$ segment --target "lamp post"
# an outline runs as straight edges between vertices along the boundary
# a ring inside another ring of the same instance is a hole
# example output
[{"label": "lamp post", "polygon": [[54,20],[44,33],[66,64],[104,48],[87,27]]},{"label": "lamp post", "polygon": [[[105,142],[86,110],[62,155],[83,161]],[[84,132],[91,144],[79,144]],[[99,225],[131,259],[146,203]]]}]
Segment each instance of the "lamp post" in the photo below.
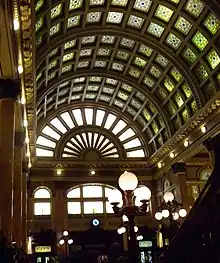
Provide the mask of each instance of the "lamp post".
[{"label": "lamp post", "polygon": [[[137,244],[135,229],[136,228],[135,223],[135,215],[146,215],[150,198],[151,196],[151,192],[149,188],[145,186],[138,187],[138,181],[137,176],[130,172],[125,172],[119,177],[118,182],[119,186],[123,193],[123,197],[117,190],[112,190],[112,191],[108,198],[113,208],[114,213],[116,217],[122,217],[127,216],[128,222],[127,220],[128,226],[128,241],[129,259],[131,263],[138,263]],[[127,229],[122,228],[122,233]],[[119,205],[121,202],[123,206],[119,207]]]},{"label": "lamp post", "polygon": [[69,244],[70,246],[73,242],[73,239],[70,238],[69,235],[68,231],[63,231],[63,234],[60,240],[59,239],[59,244],[62,245],[66,246],[65,247],[65,253],[66,259],[69,255]]},{"label": "lamp post", "polygon": [[182,218],[186,217],[187,213],[187,212],[183,207],[182,209],[182,205],[175,200],[172,192],[166,192],[163,197],[165,199],[164,200],[160,207],[158,212],[155,213],[155,216],[156,220],[160,221],[161,220],[164,218],[169,220],[169,229],[170,229],[172,233],[170,233],[171,238],[173,238],[175,234],[178,227],[177,221],[180,217]]}]

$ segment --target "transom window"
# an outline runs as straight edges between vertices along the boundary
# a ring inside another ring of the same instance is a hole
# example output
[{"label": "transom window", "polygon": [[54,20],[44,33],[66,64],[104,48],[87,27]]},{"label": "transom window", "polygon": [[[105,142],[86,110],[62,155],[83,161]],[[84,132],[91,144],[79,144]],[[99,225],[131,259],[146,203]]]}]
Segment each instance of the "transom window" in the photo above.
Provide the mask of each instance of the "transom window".
[{"label": "transom window", "polygon": [[39,216],[51,215],[51,194],[50,190],[44,187],[39,187],[41,188],[36,189],[34,193],[34,215]]},{"label": "transom window", "polygon": [[98,214],[112,214],[113,210],[111,205],[108,201],[108,196],[111,190],[114,189],[117,191],[121,194],[119,190],[113,187],[108,185],[98,184],[83,184],[85,185],[80,185],[68,191],[67,196],[67,210],[69,215],[80,215],[85,214],[83,215]]}]

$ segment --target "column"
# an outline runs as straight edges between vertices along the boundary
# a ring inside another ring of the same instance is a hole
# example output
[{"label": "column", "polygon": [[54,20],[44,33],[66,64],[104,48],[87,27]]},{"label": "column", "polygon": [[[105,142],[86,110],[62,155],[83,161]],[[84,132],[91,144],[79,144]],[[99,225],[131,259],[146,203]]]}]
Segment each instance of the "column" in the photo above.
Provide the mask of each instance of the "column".
[{"label": "column", "polygon": [[22,208],[22,246],[25,251],[27,250],[27,176],[26,172],[23,171],[22,174],[22,200],[21,204]]},{"label": "column", "polygon": [[190,204],[189,203],[189,197],[187,191],[187,185],[186,181],[187,181],[186,171],[186,167],[185,163],[179,162],[180,163],[176,163],[171,166],[173,172],[174,178],[174,180],[177,186],[176,191],[177,196],[176,197],[178,201],[182,203],[184,209],[188,210]]},{"label": "column", "polygon": [[[15,132],[15,138],[14,159],[14,183],[13,187],[14,191],[13,202],[13,241],[16,242],[16,246],[19,248],[23,247],[22,246],[22,226],[23,228],[22,219],[22,168],[23,148],[24,136],[25,135],[21,132],[16,131],[18,132]],[[17,122],[16,120],[16,124],[18,124]],[[18,125],[15,126],[18,127]]]},{"label": "column", "polygon": [[0,193],[0,228],[4,233],[7,239],[11,241],[12,239],[12,222],[13,200],[13,183],[14,149],[14,142],[15,120],[15,104],[17,97],[19,93],[19,86],[14,80],[4,79],[0,79],[0,154]]},{"label": "column", "polygon": [[68,227],[68,223],[67,206],[66,197],[65,197],[63,189],[61,189],[55,185],[55,191],[52,204],[52,218],[51,216],[53,228],[54,229],[58,232],[61,232],[65,230],[69,230]]},{"label": "column", "polygon": [[214,151],[215,139],[213,138],[208,138],[210,139],[206,139],[203,143],[203,144],[206,148],[208,151],[210,160],[212,164],[212,167],[214,167],[215,163],[215,155]]}]

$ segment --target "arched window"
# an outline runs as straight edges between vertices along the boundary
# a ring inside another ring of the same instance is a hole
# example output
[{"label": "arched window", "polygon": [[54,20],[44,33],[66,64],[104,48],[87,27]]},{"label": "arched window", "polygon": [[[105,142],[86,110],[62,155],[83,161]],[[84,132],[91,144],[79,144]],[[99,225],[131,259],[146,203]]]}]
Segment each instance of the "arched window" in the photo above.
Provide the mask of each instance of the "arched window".
[{"label": "arched window", "polygon": [[113,187],[108,185],[100,184],[83,184],[85,185],[80,185],[68,191],[67,196],[67,206],[68,214],[71,215],[78,215],[85,214],[83,215],[92,214],[109,214],[113,213],[113,210],[111,205],[109,204],[108,199],[109,192],[113,189],[115,189],[120,192],[120,191]]},{"label": "arched window", "polygon": [[38,216],[51,215],[51,194],[50,190],[44,187],[39,187],[41,188],[37,188],[34,193],[34,215]]}]

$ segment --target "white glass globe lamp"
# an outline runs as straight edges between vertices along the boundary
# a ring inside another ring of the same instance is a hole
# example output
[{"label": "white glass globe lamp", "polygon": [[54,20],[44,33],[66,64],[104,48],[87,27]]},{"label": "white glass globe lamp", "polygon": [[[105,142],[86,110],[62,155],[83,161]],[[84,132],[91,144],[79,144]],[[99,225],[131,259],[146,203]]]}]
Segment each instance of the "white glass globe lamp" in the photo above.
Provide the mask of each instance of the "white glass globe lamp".
[{"label": "white glass globe lamp", "polygon": [[138,231],[138,227],[136,226],[134,226],[134,232],[137,233]]},{"label": "white glass globe lamp", "polygon": [[121,229],[121,233],[124,234],[126,232],[126,228],[124,227],[119,228]]},{"label": "white glass globe lamp", "polygon": [[68,231],[64,231],[63,234],[63,236],[68,236]]},{"label": "white glass globe lamp", "polygon": [[123,222],[128,222],[129,220],[127,216],[125,215],[123,215],[122,218]]},{"label": "white glass globe lamp", "polygon": [[180,209],[179,212],[179,216],[182,217],[186,217],[187,213],[188,212],[184,209]]},{"label": "white glass globe lamp", "polygon": [[130,172],[125,172],[119,177],[118,181],[119,187],[124,191],[132,191],[137,187],[138,183],[138,179],[136,175]]},{"label": "white glass globe lamp", "polygon": [[62,238],[59,242],[60,245],[63,245],[65,242]]},{"label": "white glass globe lamp", "polygon": [[73,239],[69,239],[68,242],[69,246],[71,244],[73,244]]},{"label": "white glass globe lamp", "polygon": [[151,192],[150,189],[146,186],[141,186],[139,187],[134,190],[134,194],[138,200],[142,201],[143,200],[150,200],[151,196]]},{"label": "white glass globe lamp", "polygon": [[172,202],[174,200],[174,196],[172,192],[167,192],[164,194],[164,198],[165,202]]},{"label": "white glass globe lamp", "polygon": [[138,235],[137,238],[138,241],[143,240],[143,236],[142,235]]},{"label": "white glass globe lamp", "polygon": [[166,209],[164,209],[164,211],[163,209],[161,213],[164,218],[165,218],[169,217],[169,213],[170,214],[168,210]]},{"label": "white glass globe lamp", "polygon": [[109,203],[113,204],[114,203],[121,203],[122,201],[122,195],[120,191],[116,189],[114,189],[110,191],[108,197]]},{"label": "white glass globe lamp", "polygon": [[156,214],[155,212],[155,219],[159,221],[163,218],[162,213],[161,212],[157,212]]},{"label": "white glass globe lamp", "polygon": [[179,214],[176,212],[173,213],[173,218],[174,220],[178,220],[179,218]]},{"label": "white glass globe lamp", "polygon": [[117,232],[120,236],[121,233],[122,235],[121,228],[118,228]]}]

